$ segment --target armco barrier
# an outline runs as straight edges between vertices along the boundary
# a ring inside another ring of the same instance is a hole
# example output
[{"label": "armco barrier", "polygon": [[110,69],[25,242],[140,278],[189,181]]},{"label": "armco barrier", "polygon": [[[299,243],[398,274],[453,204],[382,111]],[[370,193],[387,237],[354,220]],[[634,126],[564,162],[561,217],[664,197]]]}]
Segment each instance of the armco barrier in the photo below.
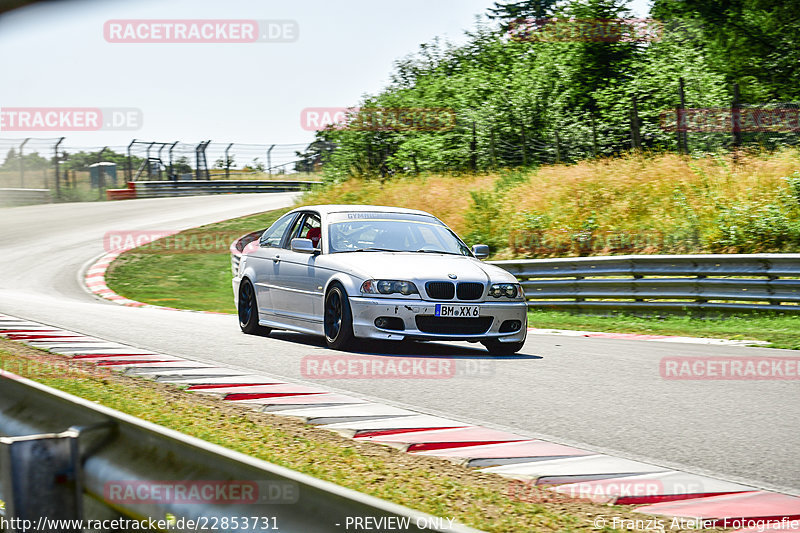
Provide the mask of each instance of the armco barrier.
[{"label": "armco barrier", "polygon": [[13,206],[35,204],[48,203],[52,201],[52,198],[50,189],[11,188],[0,188],[0,206]]},{"label": "armco barrier", "polygon": [[[515,275],[523,287],[530,308],[599,312],[622,310],[630,312],[741,311],[775,311],[783,313],[800,313],[800,254],[705,254],[701,255],[643,255],[490,261]],[[257,238],[260,232],[254,232],[236,240],[231,246],[233,274],[237,273],[240,255],[245,245]]]},{"label": "armco barrier", "polygon": [[617,310],[652,312],[696,310],[707,311],[728,311],[761,310],[794,313],[800,310],[800,254],[706,254],[702,255],[644,255],[496,261],[492,263],[514,274],[522,284],[530,307],[598,312]]},{"label": "armco barrier", "polygon": [[[202,441],[5,372],[0,375],[0,500],[5,502],[5,519],[30,520],[33,525],[44,519],[110,520],[114,518],[171,520],[170,531],[194,531],[200,529],[230,531],[343,532],[348,517],[373,517],[376,522],[384,517],[394,523],[409,523],[403,531],[475,532],[470,528],[456,524],[447,527],[447,521],[360,493]],[[250,492],[226,493],[225,489],[234,486],[250,488]],[[78,529],[49,527],[47,531],[72,531]]]},{"label": "armco barrier", "polygon": [[107,191],[108,200],[117,199],[146,198],[205,195],[212,194],[230,194],[284,192],[303,191],[321,183],[317,181],[237,180],[179,180],[175,181],[146,181],[128,182],[128,189],[111,189]]}]

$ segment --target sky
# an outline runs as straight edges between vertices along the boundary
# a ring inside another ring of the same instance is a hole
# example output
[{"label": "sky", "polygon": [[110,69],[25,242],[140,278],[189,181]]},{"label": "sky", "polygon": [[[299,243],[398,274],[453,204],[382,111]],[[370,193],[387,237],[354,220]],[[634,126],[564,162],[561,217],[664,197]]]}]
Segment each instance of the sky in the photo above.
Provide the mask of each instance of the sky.
[{"label": "sky", "polygon": [[[126,146],[131,139],[195,142],[210,139],[217,143],[287,144],[312,142],[315,134],[302,128],[301,113],[306,108],[355,106],[363,95],[377,93],[387,84],[395,61],[416,51],[420,45],[437,37],[463,43],[464,31],[475,27],[476,17],[485,13],[495,0],[405,0],[399,3],[380,0],[224,0],[126,0],[116,1],[76,0],[32,5],[0,16],[0,108],[52,107],[133,108],[141,112],[141,127],[135,130],[45,132],[25,133],[0,130],[0,138],[66,136],[69,146]],[[287,20],[296,23],[298,34],[293,42],[219,43],[129,43],[107,42],[103,31],[106,21],[124,19],[222,19]],[[637,16],[647,16],[648,0],[632,0],[631,7]]]}]

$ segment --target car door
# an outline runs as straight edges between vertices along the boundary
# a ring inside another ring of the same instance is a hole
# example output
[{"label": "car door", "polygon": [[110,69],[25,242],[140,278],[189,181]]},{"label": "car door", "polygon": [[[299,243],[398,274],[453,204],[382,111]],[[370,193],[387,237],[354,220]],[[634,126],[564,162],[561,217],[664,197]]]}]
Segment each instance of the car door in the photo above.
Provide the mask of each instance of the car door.
[{"label": "car door", "polygon": [[291,250],[291,239],[296,238],[311,238],[313,243],[314,237],[320,234],[320,216],[313,212],[305,212],[295,221],[284,242],[280,260],[275,267],[274,287],[272,293],[272,304],[274,312],[287,320],[291,320],[295,327],[318,331],[322,319],[314,310],[320,308],[317,301],[322,299],[323,289],[318,280],[316,263],[318,258],[316,254],[299,253]]},{"label": "car door", "polygon": [[299,213],[291,213],[282,217],[263,233],[259,241],[259,248],[247,256],[248,265],[252,266],[254,274],[253,284],[255,288],[260,318],[273,314],[273,290],[277,268],[279,264],[283,250],[282,245],[293,222],[299,217]]}]

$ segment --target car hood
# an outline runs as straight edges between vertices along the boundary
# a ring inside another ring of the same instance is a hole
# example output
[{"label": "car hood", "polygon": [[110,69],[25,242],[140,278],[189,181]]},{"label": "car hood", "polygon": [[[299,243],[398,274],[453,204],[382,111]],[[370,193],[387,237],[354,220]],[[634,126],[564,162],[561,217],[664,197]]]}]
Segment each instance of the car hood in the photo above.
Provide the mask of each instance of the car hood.
[{"label": "car hood", "polygon": [[[440,280],[454,279],[458,281],[501,282],[516,282],[514,276],[498,267],[484,263],[472,257],[440,254],[420,253],[366,252],[354,252],[332,254],[328,256],[337,268],[364,279],[387,279],[417,281]],[[453,274],[457,278],[450,278]]]}]

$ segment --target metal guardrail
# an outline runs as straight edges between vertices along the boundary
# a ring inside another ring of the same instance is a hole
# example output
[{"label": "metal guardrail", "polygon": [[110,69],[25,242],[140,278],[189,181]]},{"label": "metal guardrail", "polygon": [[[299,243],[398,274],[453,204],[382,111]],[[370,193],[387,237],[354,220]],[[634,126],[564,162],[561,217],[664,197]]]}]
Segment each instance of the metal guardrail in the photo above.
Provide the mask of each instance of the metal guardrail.
[{"label": "metal guardrail", "polygon": [[691,310],[732,311],[755,310],[800,313],[800,265],[800,254],[707,254],[703,255],[644,255],[496,261],[491,263],[512,273],[520,280],[531,308],[541,308],[588,311],[684,311]]},{"label": "metal guardrail", "polygon": [[[209,530],[224,531],[345,532],[348,518],[369,517],[373,524],[382,519],[407,525],[402,531],[475,532],[470,528],[456,524],[450,528],[448,521],[350,490],[156,425],[8,373],[0,373],[0,497],[5,503],[5,521],[14,518],[41,525],[41,518],[58,519],[110,520],[121,518],[169,522],[169,531],[195,531],[204,522]],[[54,532],[78,529],[52,525],[39,529]]]},{"label": "metal guardrail", "polygon": [[303,191],[321,183],[317,181],[289,181],[267,180],[190,180],[184,181],[179,180],[175,181],[142,181],[132,182],[128,185],[135,190],[136,198],[143,198],[216,194],[257,193]]},{"label": "metal guardrail", "polygon": [[0,188],[0,206],[13,206],[35,204],[48,203],[52,202],[52,197],[50,189],[13,188]]},{"label": "metal guardrail", "polygon": [[[513,274],[524,288],[529,308],[599,312],[622,310],[631,312],[742,311],[775,311],[783,313],[800,313],[800,254],[701,254],[697,255],[642,255],[489,261]],[[232,272],[236,275],[242,250],[250,242],[258,238],[261,231],[247,234],[231,244]]]}]

